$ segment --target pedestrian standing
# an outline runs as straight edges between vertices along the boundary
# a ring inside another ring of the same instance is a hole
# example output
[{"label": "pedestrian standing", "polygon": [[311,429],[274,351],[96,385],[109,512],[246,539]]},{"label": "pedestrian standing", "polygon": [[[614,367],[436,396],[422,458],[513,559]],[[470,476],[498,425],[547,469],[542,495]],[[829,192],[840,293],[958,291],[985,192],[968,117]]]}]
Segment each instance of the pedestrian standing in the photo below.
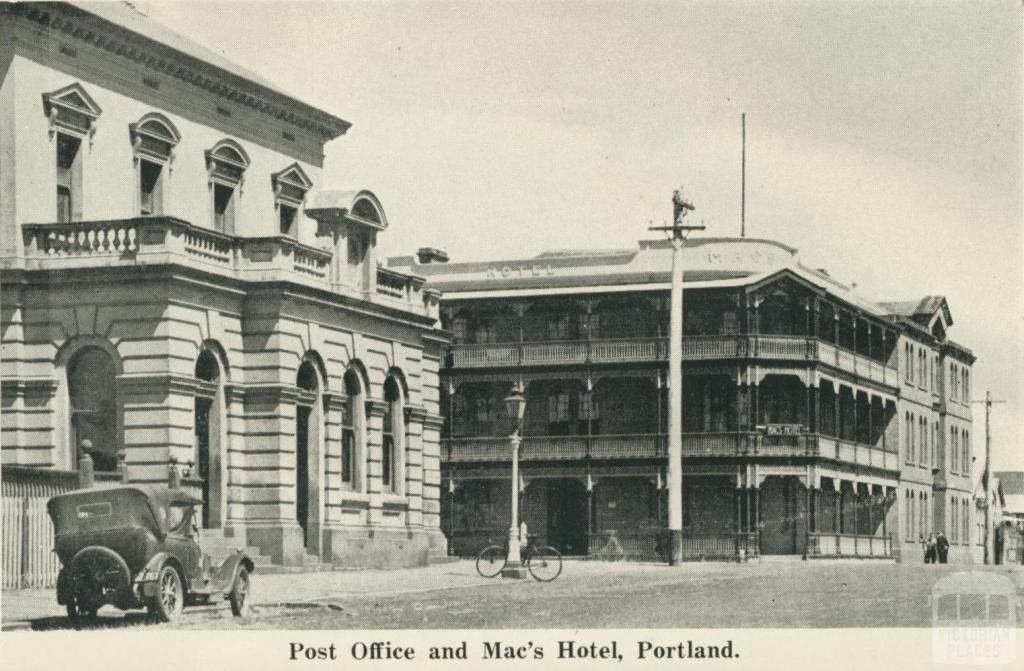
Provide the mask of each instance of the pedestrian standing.
[{"label": "pedestrian standing", "polygon": [[939,531],[937,535],[936,542],[939,563],[943,564],[947,563],[949,546],[949,543],[943,532]]},{"label": "pedestrian standing", "polygon": [[937,541],[934,532],[930,533],[925,543],[924,558],[924,562],[927,564],[932,564],[936,563],[937,557]]}]

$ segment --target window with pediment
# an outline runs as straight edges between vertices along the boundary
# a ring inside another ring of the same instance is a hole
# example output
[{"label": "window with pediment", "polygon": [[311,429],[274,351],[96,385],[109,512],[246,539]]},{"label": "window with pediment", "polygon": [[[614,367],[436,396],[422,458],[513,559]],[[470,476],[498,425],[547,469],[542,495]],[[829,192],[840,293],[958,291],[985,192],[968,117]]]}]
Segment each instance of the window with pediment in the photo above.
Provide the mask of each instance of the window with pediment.
[{"label": "window with pediment", "polygon": [[296,223],[307,193],[312,186],[312,182],[298,164],[294,163],[286,169],[271,175],[280,234],[289,236],[297,237]]},{"label": "window with pediment", "polygon": [[44,112],[49,120],[49,133],[51,138],[60,133],[91,139],[96,130],[96,122],[103,111],[80,84],[75,83],[68,86],[42,95]]},{"label": "window with pediment", "polygon": [[174,157],[174,150],[180,139],[180,135],[175,126],[165,117],[157,113],[150,113],[141,118],[138,122],[129,125],[129,129],[137,172],[138,211],[142,215],[157,215],[164,213],[164,183]]},{"label": "window with pediment", "polygon": [[231,140],[223,140],[206,152],[206,158],[212,205],[212,223],[215,230],[227,233],[234,233],[237,204],[243,185],[245,172],[250,163],[249,157],[239,144]]},{"label": "window with pediment", "polygon": [[79,83],[42,95],[43,108],[49,123],[49,135],[55,142],[55,189],[56,221],[63,223],[80,220],[82,216],[83,178],[83,140],[91,140],[96,130],[96,123],[102,111],[93,99]]}]

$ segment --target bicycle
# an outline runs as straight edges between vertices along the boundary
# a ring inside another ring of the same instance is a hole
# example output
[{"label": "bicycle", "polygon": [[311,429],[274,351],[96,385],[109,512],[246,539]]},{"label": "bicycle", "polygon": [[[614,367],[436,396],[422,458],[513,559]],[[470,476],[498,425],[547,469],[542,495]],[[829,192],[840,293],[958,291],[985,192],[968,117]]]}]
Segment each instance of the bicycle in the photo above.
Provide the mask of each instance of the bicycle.
[{"label": "bicycle", "polygon": [[[554,580],[560,575],[562,568],[562,554],[551,546],[536,546],[537,536],[530,533],[527,537],[527,544],[522,550],[522,563],[534,579],[544,582],[550,582]],[[484,548],[478,555],[476,559],[476,569],[482,577],[491,578],[500,574],[507,564],[507,550],[499,545],[491,544]]]}]

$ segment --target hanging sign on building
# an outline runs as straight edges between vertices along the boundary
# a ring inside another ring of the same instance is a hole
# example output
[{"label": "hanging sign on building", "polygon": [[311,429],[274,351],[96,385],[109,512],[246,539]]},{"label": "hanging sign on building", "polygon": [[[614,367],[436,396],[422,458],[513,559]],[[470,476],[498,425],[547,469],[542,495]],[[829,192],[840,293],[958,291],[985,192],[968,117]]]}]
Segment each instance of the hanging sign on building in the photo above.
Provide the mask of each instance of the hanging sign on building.
[{"label": "hanging sign on building", "polygon": [[785,436],[800,435],[807,432],[807,428],[801,424],[768,424],[763,426],[764,434],[771,436]]}]

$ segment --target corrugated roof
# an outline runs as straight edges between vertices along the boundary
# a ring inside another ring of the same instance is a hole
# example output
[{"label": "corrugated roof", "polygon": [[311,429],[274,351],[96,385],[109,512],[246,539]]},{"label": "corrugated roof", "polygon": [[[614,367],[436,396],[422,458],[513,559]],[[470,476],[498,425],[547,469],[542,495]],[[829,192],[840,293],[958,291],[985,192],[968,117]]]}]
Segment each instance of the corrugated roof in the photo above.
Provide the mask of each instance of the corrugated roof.
[{"label": "corrugated roof", "polygon": [[[671,278],[672,248],[668,240],[641,240],[637,249],[552,250],[531,258],[521,259],[433,264],[412,264],[412,271],[428,278],[430,286],[443,292],[467,295],[475,292],[488,293],[501,290],[518,292],[560,290],[571,287],[613,287],[627,285],[667,285]],[[870,315],[883,317],[888,313],[877,305],[859,296],[850,288],[822,272],[801,265],[797,249],[778,242],[764,239],[708,237],[689,240],[684,249],[684,283],[705,286],[742,286],[787,271]],[[407,266],[411,259],[405,256],[401,262],[391,258],[390,264]]]}]

